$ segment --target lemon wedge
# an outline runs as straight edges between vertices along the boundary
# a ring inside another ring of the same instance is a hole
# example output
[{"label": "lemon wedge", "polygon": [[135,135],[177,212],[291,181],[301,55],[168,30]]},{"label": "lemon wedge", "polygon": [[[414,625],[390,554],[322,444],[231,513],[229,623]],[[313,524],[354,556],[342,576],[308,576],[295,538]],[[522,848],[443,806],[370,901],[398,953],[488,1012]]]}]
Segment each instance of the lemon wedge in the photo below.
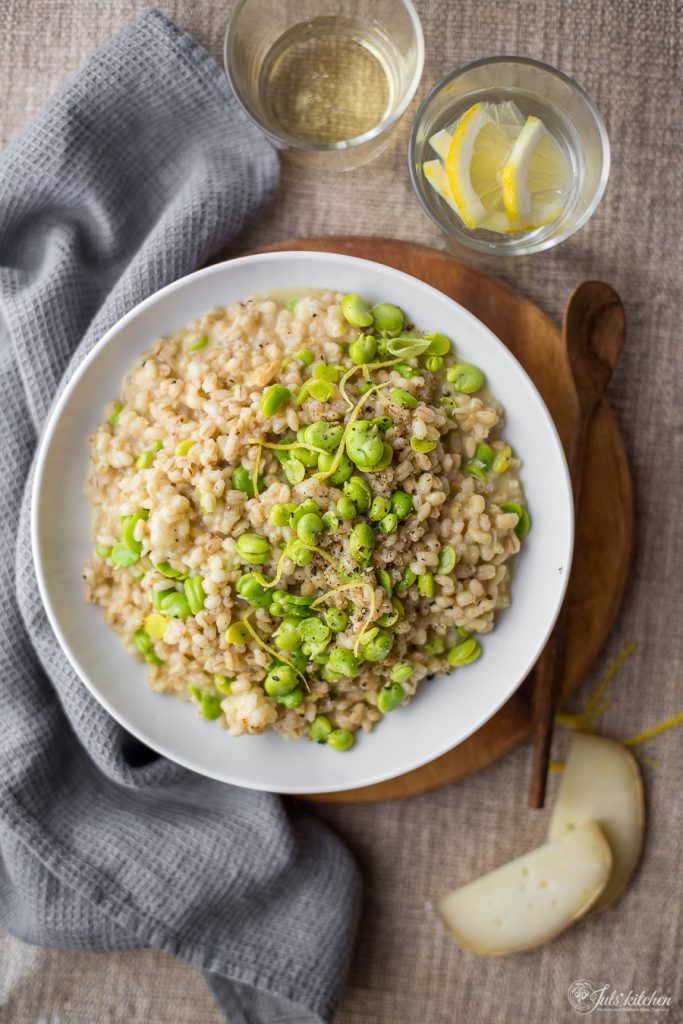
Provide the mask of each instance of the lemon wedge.
[{"label": "lemon wedge", "polygon": [[488,214],[504,209],[501,168],[507,163],[513,144],[509,136],[493,119],[481,103],[477,103],[468,109],[457,124],[451,141],[446,162],[446,170],[451,193],[461,219],[468,228],[475,229],[485,220]]},{"label": "lemon wedge", "polygon": [[559,198],[569,190],[571,171],[565,156],[540,119],[530,115],[513,145],[502,172],[502,189],[505,214],[514,230],[527,230],[519,226],[524,222],[541,218],[543,223],[548,223],[549,211],[556,210],[555,219],[563,211]]}]

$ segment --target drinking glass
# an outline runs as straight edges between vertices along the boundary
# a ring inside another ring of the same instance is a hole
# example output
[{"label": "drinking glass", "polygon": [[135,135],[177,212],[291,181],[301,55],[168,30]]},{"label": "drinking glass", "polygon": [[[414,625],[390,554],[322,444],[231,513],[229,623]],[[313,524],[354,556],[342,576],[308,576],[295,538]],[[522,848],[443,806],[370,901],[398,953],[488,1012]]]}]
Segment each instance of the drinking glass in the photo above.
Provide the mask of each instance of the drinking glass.
[{"label": "drinking glass", "polygon": [[[412,126],[409,142],[409,169],[414,189],[424,210],[452,241],[484,255],[525,255],[549,249],[575,233],[593,214],[604,192],[609,174],[610,152],[605,125],[593,102],[578,84],[560,71],[538,61],[520,57],[493,57],[477,61],[451,73],[434,87],[419,107]],[[443,128],[451,128],[463,113],[477,102],[499,103],[512,100],[524,116],[534,115],[540,118],[563,151],[571,169],[571,187],[563,202],[563,211],[556,220],[536,229],[502,236],[482,229],[469,230],[443,198],[433,190],[423,172],[423,163],[436,157],[429,143],[430,137]]]},{"label": "drinking glass", "polygon": [[301,159],[327,169],[349,170],[373,159],[388,144],[390,132],[412,100],[423,72],[424,42],[420,22],[410,0],[238,0],[227,26],[224,48],[225,69],[234,92],[244,110],[278,148],[289,150]]}]

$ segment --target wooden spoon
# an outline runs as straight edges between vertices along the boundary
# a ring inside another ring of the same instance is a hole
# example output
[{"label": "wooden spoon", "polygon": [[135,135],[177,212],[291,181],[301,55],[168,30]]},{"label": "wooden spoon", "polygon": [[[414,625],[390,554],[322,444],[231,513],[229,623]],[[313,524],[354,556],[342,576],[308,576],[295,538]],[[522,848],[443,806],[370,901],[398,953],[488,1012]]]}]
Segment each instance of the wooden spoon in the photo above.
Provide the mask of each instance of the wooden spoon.
[{"label": "wooden spoon", "polygon": [[[623,306],[617,293],[607,284],[597,281],[588,281],[579,285],[568,298],[563,318],[562,333],[566,355],[571,371],[575,394],[575,419],[571,446],[567,456],[573,492],[575,518],[578,522],[581,493],[581,475],[585,443],[591,419],[614,369],[623,345],[625,330],[625,318]],[[529,807],[541,808],[544,804],[548,767],[556,704],[560,693],[565,663],[569,587],[556,625],[535,667],[533,702],[534,725],[536,731],[529,792]]]}]

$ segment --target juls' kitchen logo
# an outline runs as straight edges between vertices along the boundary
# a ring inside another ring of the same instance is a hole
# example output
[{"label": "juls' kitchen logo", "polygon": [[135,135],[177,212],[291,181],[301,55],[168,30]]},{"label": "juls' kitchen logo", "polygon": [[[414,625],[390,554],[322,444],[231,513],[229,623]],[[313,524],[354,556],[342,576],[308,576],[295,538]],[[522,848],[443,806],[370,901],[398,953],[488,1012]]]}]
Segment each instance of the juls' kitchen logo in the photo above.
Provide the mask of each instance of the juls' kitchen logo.
[{"label": "juls' kitchen logo", "polygon": [[655,990],[649,991],[645,990],[639,991],[630,990],[626,992],[619,991],[607,983],[597,987],[589,981],[583,979],[572,982],[567,993],[570,1004],[577,1014],[588,1014],[595,1011],[626,1010],[633,1012],[667,1011],[672,1005],[672,998]]}]

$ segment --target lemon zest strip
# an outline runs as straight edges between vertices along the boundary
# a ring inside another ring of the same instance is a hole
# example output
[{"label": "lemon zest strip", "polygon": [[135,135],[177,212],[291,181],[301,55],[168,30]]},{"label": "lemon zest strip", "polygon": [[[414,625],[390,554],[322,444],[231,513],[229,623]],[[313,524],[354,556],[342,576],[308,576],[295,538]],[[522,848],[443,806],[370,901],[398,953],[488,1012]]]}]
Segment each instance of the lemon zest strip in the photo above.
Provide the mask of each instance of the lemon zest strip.
[{"label": "lemon zest strip", "polygon": [[375,589],[370,583],[364,582],[363,585],[369,587],[370,591],[370,613],[355,641],[354,648],[354,653],[357,657],[362,638],[374,620],[376,610]]},{"label": "lemon zest strip", "polygon": [[278,561],[276,569],[276,574],[273,580],[269,581],[260,572],[254,571],[253,575],[264,589],[270,589],[278,584],[282,576],[285,560],[287,555],[295,541],[293,538],[283,550]]},{"label": "lemon zest strip", "polygon": [[292,450],[300,448],[303,448],[318,454],[326,454],[326,449],[311,445],[305,442],[277,443],[266,442],[256,438],[248,438],[245,443],[249,445],[258,445],[269,450],[282,451]]},{"label": "lemon zest strip", "polygon": [[672,716],[668,719],[658,724],[653,726],[634,736],[622,740],[623,745],[629,747],[634,746],[662,734],[670,729],[683,724],[683,711]]},{"label": "lemon zest strip", "polygon": [[303,682],[308,691],[310,688],[306,676],[298,670],[294,664],[284,657],[281,653],[270,647],[261,639],[251,625],[247,617],[241,620],[247,631],[252,637],[259,647],[278,661],[280,661],[289,666]]},{"label": "lemon zest strip", "polygon": [[389,386],[390,382],[386,382],[375,385],[365,393],[353,408],[349,419],[344,428],[344,431],[334,458],[328,470],[314,474],[315,479],[320,480],[325,480],[336,472],[340,464],[345,450],[347,437],[350,430],[358,418],[362,407],[368,399],[382,388]]},{"label": "lemon zest strip", "polygon": [[255,458],[254,467],[252,473],[252,484],[255,497],[259,498],[258,479],[258,473],[262,452],[263,443],[259,441]]}]

